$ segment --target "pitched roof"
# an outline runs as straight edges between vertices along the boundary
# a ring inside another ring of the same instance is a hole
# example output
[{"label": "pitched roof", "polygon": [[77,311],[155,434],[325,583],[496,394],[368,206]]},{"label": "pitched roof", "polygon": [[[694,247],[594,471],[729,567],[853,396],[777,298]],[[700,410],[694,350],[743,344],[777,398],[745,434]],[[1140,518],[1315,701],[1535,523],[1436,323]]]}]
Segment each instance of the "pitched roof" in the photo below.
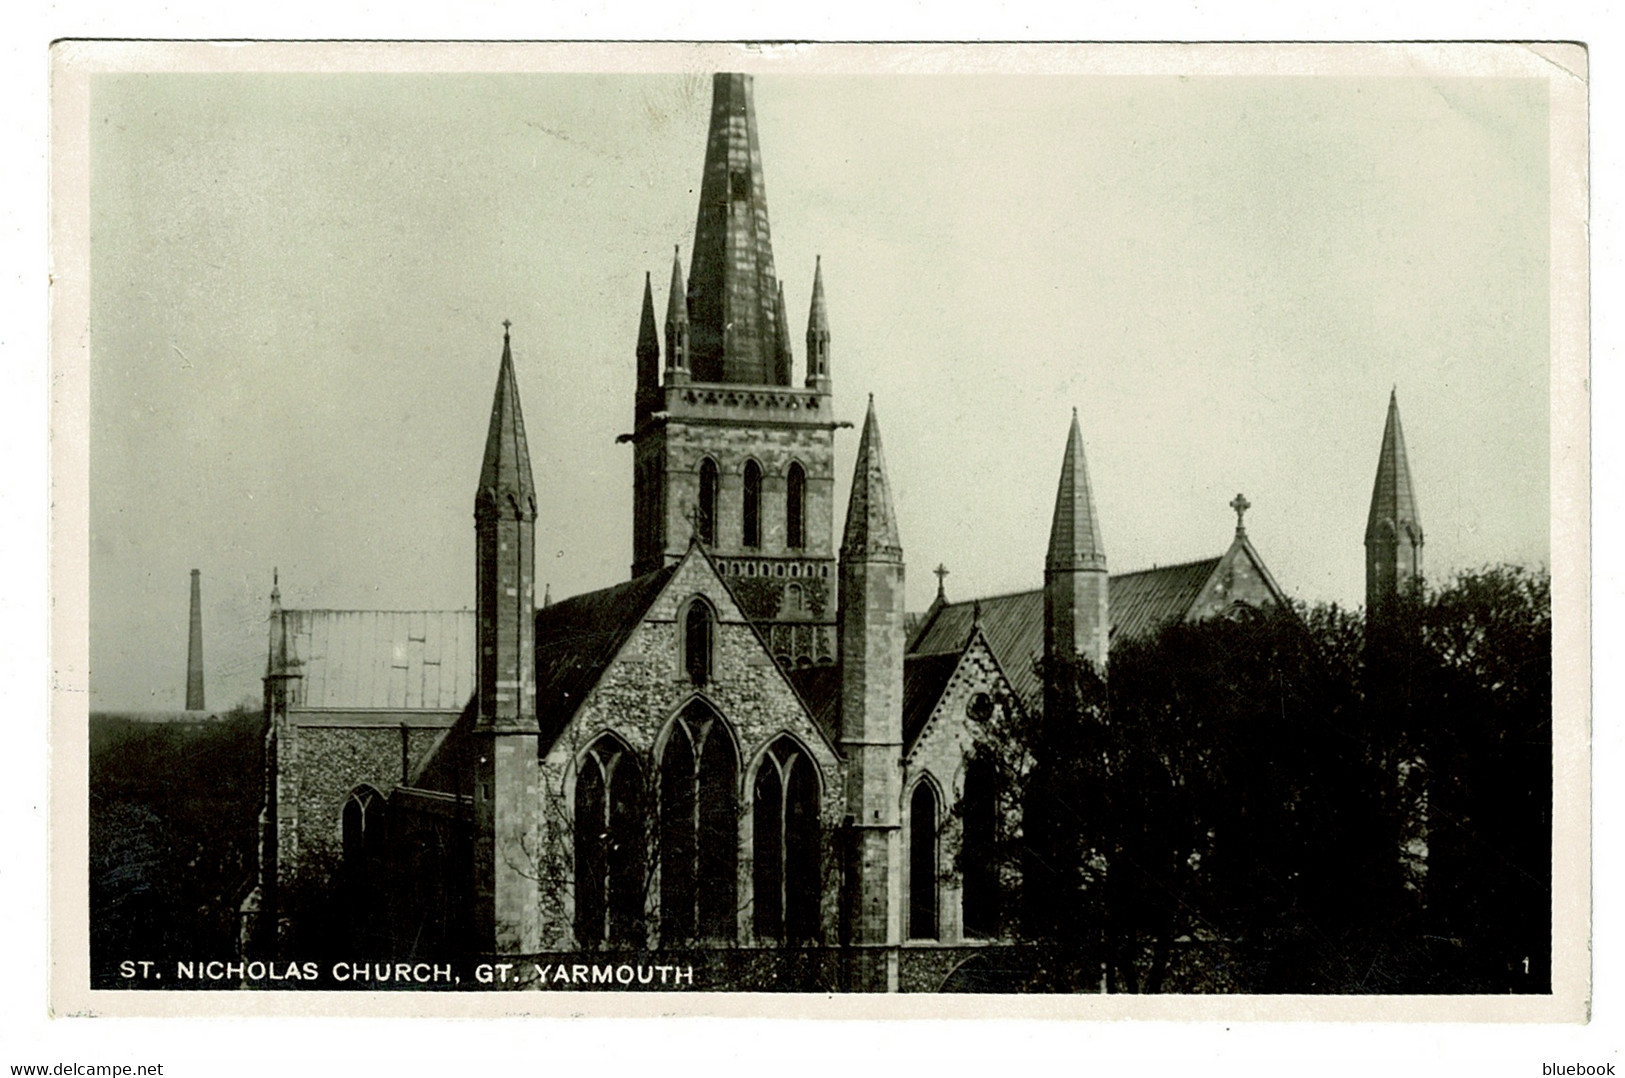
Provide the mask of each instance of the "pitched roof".
[{"label": "pitched roof", "polygon": [[785,674],[792,687],[801,698],[815,722],[832,744],[839,745],[841,700],[841,674],[839,665],[823,663],[786,669]]},{"label": "pitched roof", "polygon": [[1187,617],[1222,558],[1217,557],[1110,577],[1109,598],[1112,636],[1130,640],[1146,636],[1172,621]]},{"label": "pitched roof", "polygon": [[424,759],[418,763],[405,785],[413,788],[454,794],[467,793],[467,749],[478,714],[477,700],[471,695],[455,722]]},{"label": "pitched roof", "polygon": [[[905,746],[911,746],[929,718],[959,663],[963,648],[955,651],[932,654],[913,654],[905,656],[903,704],[903,739]],[[818,664],[785,670],[788,680],[806,705],[815,722],[832,743],[839,744],[841,709],[841,672],[839,666],[831,664]]]},{"label": "pitched roof", "polygon": [[[1017,694],[1025,701],[1037,700],[1042,688],[1033,665],[1042,656],[1044,635],[1044,592],[1040,589],[942,605],[912,644],[912,655],[950,652],[956,657],[970,637],[975,621],[975,607],[980,606],[981,628]],[[1169,622],[1186,618],[1221,559],[1209,559],[1109,576],[1109,603],[1112,639],[1140,637]]]},{"label": "pitched roof", "polygon": [[544,750],[557,736],[676,570],[676,563],[612,587],[564,599],[536,612],[535,640],[537,668],[536,708]]},{"label": "pitched roof", "polygon": [[943,694],[962,657],[962,651],[910,655],[905,657],[903,703],[903,740],[905,747],[913,745]]},{"label": "pitched roof", "polygon": [[475,615],[473,611],[382,611],[274,609],[273,634],[285,652],[286,672],[297,675],[295,706],[302,709],[370,709],[455,711],[461,708],[474,692],[475,660]]}]

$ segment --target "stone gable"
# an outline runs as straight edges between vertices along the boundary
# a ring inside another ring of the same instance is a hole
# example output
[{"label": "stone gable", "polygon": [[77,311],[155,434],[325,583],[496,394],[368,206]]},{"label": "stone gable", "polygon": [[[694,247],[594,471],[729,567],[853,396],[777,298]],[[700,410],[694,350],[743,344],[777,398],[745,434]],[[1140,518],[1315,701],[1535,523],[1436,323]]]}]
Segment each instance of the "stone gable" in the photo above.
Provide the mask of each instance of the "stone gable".
[{"label": "stone gable", "polygon": [[[739,751],[737,802],[739,806],[740,939],[750,938],[749,898],[752,875],[751,803],[756,767],[768,746],[783,733],[800,744],[820,770],[820,814],[827,829],[835,828],[844,813],[842,760],[817,726],[709,561],[697,551],[690,551],[543,757],[544,801],[553,847],[568,842],[577,758],[600,736],[612,733],[636,754],[646,776],[651,776],[666,731],[682,709],[698,695],[728,722]],[[711,681],[696,689],[682,663],[680,617],[695,596],[703,596],[717,612]],[[565,894],[549,919],[552,938],[568,942],[573,908]],[[825,924],[832,933],[836,896],[831,885],[824,896]],[[824,849],[826,861],[834,857],[832,848]]]},{"label": "stone gable", "polygon": [[[983,692],[1002,706],[1017,706],[1011,685],[983,635],[977,633],[970,639],[940,698],[904,760],[902,849],[909,850],[914,822],[908,811],[916,783],[930,780],[939,792],[938,879],[938,940],[944,945],[960,943],[964,938],[961,911],[961,881],[953,863],[961,841],[961,822],[954,809],[963,795],[966,761],[979,739],[1000,722],[997,715],[980,724],[968,716],[971,699]],[[910,893],[909,858],[903,857],[904,894]]]}]

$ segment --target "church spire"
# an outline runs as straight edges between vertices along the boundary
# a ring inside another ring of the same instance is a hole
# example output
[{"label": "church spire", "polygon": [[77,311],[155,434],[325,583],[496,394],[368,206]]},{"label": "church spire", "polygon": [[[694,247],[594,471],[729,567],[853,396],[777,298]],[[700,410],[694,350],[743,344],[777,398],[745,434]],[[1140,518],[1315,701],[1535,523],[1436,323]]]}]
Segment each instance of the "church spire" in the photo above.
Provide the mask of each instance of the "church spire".
[{"label": "church spire", "polygon": [[1064,699],[1064,667],[1082,656],[1104,676],[1108,654],[1110,625],[1107,562],[1089,478],[1080,426],[1074,409],[1064,454],[1045,566],[1045,668],[1053,673],[1045,678],[1046,708],[1056,708]]},{"label": "church spire", "polygon": [[504,321],[503,349],[479,483],[477,509],[500,509],[504,498],[510,499],[515,511],[533,520],[535,515],[535,491],[512,357],[509,331],[511,323]]},{"label": "church spire", "polygon": [[653,304],[651,275],[646,272],[645,285],[636,353],[636,390],[635,407],[636,419],[640,422],[655,410],[655,402],[659,385],[659,332],[657,328]]},{"label": "church spire", "polygon": [[534,798],[539,787],[534,594],[536,501],[508,329],[504,321],[504,342],[475,512],[475,609],[476,615],[474,751],[470,752],[472,805],[473,942],[483,952],[527,953],[540,948],[539,898],[535,876],[523,867],[536,846]]},{"label": "church spire", "polygon": [[841,556],[868,560],[901,561],[902,551],[896,525],[873,398],[871,393],[857,454],[841,551]]},{"label": "church spire", "polygon": [[689,304],[685,288],[680,258],[680,249],[674,246],[674,254],[665,323],[667,383],[688,381],[690,372],[690,333]]},{"label": "church spire", "polygon": [[1368,614],[1421,578],[1423,532],[1409,465],[1397,401],[1397,388],[1391,392],[1372,496],[1365,537],[1367,553],[1367,610]]},{"label": "church spire", "polygon": [[777,288],[775,328],[775,375],[776,385],[790,385],[792,379],[793,357],[784,292],[783,283],[779,282]]},{"label": "church spire", "polygon": [[691,266],[689,298],[693,337],[692,373],[695,381],[777,385],[777,289],[754,107],[752,79],[749,75],[720,73],[714,76],[712,109]]},{"label": "church spire", "polygon": [[1053,570],[1105,569],[1106,557],[1091,486],[1077,412],[1074,408],[1065,451],[1051,528],[1046,567]]},{"label": "church spire", "polygon": [[807,332],[807,387],[826,391],[830,390],[830,371],[829,366],[831,341],[821,269],[821,255],[815,258],[815,272]]},{"label": "church spire", "polygon": [[900,821],[904,658],[906,644],[905,573],[872,394],[857,454],[838,573],[838,602],[841,699],[840,742],[847,764],[846,809],[852,858],[845,882],[847,932],[860,952],[853,974],[853,987],[861,991],[898,990],[898,955],[902,926]]}]

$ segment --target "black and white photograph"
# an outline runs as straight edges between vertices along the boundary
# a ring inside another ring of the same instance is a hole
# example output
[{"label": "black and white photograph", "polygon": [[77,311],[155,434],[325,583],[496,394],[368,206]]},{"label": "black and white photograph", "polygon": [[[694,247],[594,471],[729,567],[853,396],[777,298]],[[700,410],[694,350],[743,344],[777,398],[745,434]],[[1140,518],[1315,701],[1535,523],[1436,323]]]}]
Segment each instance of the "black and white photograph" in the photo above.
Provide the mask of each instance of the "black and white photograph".
[{"label": "black and white photograph", "polygon": [[1573,45],[1121,46],[143,46],[61,42],[55,120],[84,153],[55,271],[83,303],[57,312],[54,595],[84,602],[76,651],[55,619],[52,802],[76,813],[53,822],[53,1000],[110,1014],[309,1012],[313,992],[382,1015],[509,1013],[1235,1015],[1584,1021],[1591,995],[1585,48]]}]

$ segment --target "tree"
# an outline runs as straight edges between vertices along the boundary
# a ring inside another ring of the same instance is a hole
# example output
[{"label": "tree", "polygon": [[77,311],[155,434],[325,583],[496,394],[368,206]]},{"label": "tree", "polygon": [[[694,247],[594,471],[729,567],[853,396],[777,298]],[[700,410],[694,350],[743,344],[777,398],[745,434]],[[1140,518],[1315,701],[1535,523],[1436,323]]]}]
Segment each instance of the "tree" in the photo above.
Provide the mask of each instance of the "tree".
[{"label": "tree", "polygon": [[1081,657],[1046,671],[1049,714],[1016,712],[982,748],[1002,760],[1024,816],[1005,855],[1020,861],[1025,933],[1049,956],[1032,987],[1068,991],[1246,990],[1255,992],[1542,991],[1549,983],[1551,770],[1549,582],[1544,574],[1504,567],[1461,575],[1439,589],[1402,596],[1370,622],[1338,608],[1235,610],[1227,617],[1170,625],[1142,640],[1115,641],[1106,680]]},{"label": "tree", "polygon": [[[1464,573],[1436,591],[1408,598],[1394,624],[1378,630],[1416,645],[1407,662],[1382,655],[1403,677],[1402,692],[1371,693],[1386,722],[1407,727],[1407,742],[1413,745],[1424,810],[1426,871],[1422,892],[1432,983],[1459,992],[1550,991],[1552,814],[1552,679],[1550,580],[1546,572],[1501,566]],[[1375,683],[1393,680],[1374,658],[1368,675]]]},{"label": "tree", "polygon": [[1379,896],[1398,887],[1394,851],[1378,801],[1387,781],[1360,722],[1351,660],[1359,653],[1354,621],[1341,611],[1237,608],[1229,617],[1169,625],[1146,639],[1117,642],[1105,681],[1081,657],[1051,672],[1050,712],[1031,726],[1033,763],[1025,789],[1027,933],[1059,956],[1043,987],[1138,992],[1177,990],[1320,991],[1351,988],[1368,965],[1356,944],[1370,939],[1363,922],[1391,904]]}]

